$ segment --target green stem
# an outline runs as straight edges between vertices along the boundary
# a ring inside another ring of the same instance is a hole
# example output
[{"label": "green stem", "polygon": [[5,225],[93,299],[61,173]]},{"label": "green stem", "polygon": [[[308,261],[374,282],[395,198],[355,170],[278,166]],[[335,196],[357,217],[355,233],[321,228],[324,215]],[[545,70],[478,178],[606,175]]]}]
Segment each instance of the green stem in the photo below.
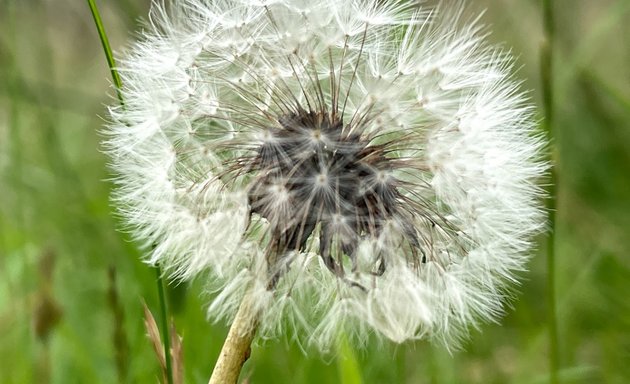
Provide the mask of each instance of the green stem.
[{"label": "green stem", "polygon": [[93,17],[106,58],[116,90],[120,104],[124,106],[124,100],[121,92],[122,82],[118,72],[117,73],[115,62],[109,41],[102,22],[95,0],[87,0],[89,6]]},{"label": "green stem", "polygon": [[155,268],[156,274],[156,280],[160,305],[162,334],[164,350],[167,380],[168,384],[173,384],[173,377],[172,364],[170,350],[170,339],[168,323],[166,298],[165,297],[161,271],[161,270],[158,264]]},{"label": "green stem", "polygon": [[550,184],[548,188],[549,198],[547,207],[549,214],[550,233],[548,237],[546,246],[547,254],[547,284],[549,339],[549,358],[550,384],[558,384],[559,354],[557,310],[556,305],[556,278],[555,274],[556,264],[555,260],[556,242],[556,230],[557,194],[558,177],[557,173],[558,155],[557,142],[554,142],[554,109],[553,78],[553,52],[555,40],[555,34],[553,4],[552,0],[542,0],[543,22],[545,40],[541,52],[541,69],[543,100],[543,105],[545,116],[545,129],[552,146],[551,160],[552,164]]},{"label": "green stem", "polygon": [[[116,69],[115,61],[108,38],[103,25],[98,8],[94,0],[86,0],[91,11],[107,61],[120,104],[124,107],[124,99],[121,91],[122,85],[122,81]],[[161,270],[158,264],[156,267],[156,279],[160,304],[162,329],[162,333],[167,379],[168,384],[173,384],[173,379],[172,364],[170,350],[170,337],[168,324],[167,309]]]}]

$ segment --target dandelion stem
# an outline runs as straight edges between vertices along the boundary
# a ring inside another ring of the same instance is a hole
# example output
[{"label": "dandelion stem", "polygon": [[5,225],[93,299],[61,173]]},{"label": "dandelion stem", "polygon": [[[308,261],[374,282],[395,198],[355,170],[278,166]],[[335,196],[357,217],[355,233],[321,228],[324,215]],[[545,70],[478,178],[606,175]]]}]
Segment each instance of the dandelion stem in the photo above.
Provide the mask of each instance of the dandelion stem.
[{"label": "dandelion stem", "polygon": [[550,384],[558,384],[559,353],[556,300],[555,277],[555,251],[557,196],[556,191],[558,180],[556,167],[558,163],[557,143],[553,142],[554,134],[553,129],[554,121],[553,88],[553,51],[555,34],[553,4],[552,0],[542,0],[543,21],[545,40],[541,50],[541,70],[543,98],[543,105],[545,116],[545,130],[552,145],[551,162],[552,160],[551,180],[548,190],[549,196],[548,205],[550,233],[547,239],[547,284],[549,337],[550,341],[549,353]]},{"label": "dandelion stem", "polygon": [[160,266],[156,264],[155,268],[158,293],[160,305],[161,329],[163,342],[165,361],[167,384],[173,384],[173,377],[172,362],[170,350],[170,340],[167,311],[167,305],[165,296],[161,270]]},{"label": "dandelion stem", "polygon": [[[122,81],[117,71],[114,57],[98,8],[94,0],[86,0],[91,11],[107,61],[111,76],[115,86],[118,99],[121,105],[124,106],[124,99],[121,92],[122,85]],[[164,349],[164,354],[168,384],[173,384],[173,379],[172,366],[170,350],[170,338],[167,314],[167,310],[161,270],[158,264],[156,267],[156,276],[161,313],[162,323],[162,334]]]},{"label": "dandelion stem", "polygon": [[251,352],[251,344],[258,328],[260,314],[254,309],[252,300],[250,296],[246,295],[241,304],[229,331],[208,384],[233,384],[237,383],[242,367],[249,357]]}]

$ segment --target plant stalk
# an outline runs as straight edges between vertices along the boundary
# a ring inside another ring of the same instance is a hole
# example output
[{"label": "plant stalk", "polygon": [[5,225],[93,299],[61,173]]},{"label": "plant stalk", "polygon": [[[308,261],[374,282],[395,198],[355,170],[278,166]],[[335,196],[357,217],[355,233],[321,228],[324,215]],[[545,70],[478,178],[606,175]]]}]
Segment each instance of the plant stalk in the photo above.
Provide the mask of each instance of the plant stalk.
[{"label": "plant stalk", "polygon": [[[116,69],[116,65],[112,50],[97,6],[95,0],[87,0],[104,52],[120,104],[124,107],[124,99],[121,91],[122,87],[122,81],[119,74]],[[161,270],[158,264],[156,266],[156,279],[161,312],[162,334],[164,350],[164,358],[166,367],[167,379],[168,384],[173,384],[172,362],[170,350],[170,338],[168,322],[167,309]]]},{"label": "plant stalk", "polygon": [[89,6],[91,11],[106,58],[115,87],[120,104],[124,106],[124,100],[121,91],[122,85],[122,81],[119,74],[116,69],[115,61],[108,38],[103,25],[99,10],[94,0],[87,0]]},{"label": "plant stalk", "polygon": [[163,342],[166,372],[167,384],[173,384],[173,375],[171,351],[170,345],[169,324],[168,326],[167,305],[164,290],[161,269],[158,264],[155,267],[156,277],[156,281],[160,305],[161,329]]},{"label": "plant stalk", "polygon": [[551,143],[551,159],[552,165],[548,192],[549,196],[547,208],[548,207],[550,232],[546,243],[547,261],[547,284],[549,340],[549,358],[550,384],[558,384],[559,354],[558,329],[556,294],[556,262],[555,258],[556,244],[556,236],[557,188],[558,182],[557,167],[559,158],[557,144],[554,140],[554,104],[553,81],[553,52],[555,41],[553,0],[542,0],[543,22],[545,40],[541,50],[541,71],[543,98],[543,105],[545,117],[545,130],[548,138]]},{"label": "plant stalk", "polygon": [[254,307],[253,302],[250,296],[246,294],[241,304],[233,321],[219,356],[208,384],[237,384],[242,367],[249,357],[251,352],[251,344],[255,336],[260,320],[260,313]]}]

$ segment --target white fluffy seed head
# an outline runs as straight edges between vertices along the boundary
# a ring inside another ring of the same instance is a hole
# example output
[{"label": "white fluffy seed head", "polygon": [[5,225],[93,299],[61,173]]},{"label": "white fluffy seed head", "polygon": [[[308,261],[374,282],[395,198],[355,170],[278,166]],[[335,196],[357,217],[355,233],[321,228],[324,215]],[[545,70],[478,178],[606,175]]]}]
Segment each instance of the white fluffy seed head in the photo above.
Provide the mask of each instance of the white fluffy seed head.
[{"label": "white fluffy seed head", "polygon": [[230,319],[248,289],[262,310],[261,337],[291,334],[325,351],[343,331],[360,342],[373,332],[397,342],[424,337],[453,346],[478,322],[499,317],[508,287],[525,267],[533,236],[543,228],[542,191],[535,184],[548,166],[540,159],[544,142],[534,132],[533,109],[510,76],[511,57],[484,43],[480,25],[464,17],[462,7],[421,8],[413,2],[364,0],[350,2],[327,0],[173,0],[169,6],[154,4],[146,30],[120,62],[125,107],[112,107],[105,144],[117,179],[114,200],[132,235],[145,246],[149,263],[160,263],[174,278],[187,279],[208,270],[214,297],[208,312],[213,319]]}]

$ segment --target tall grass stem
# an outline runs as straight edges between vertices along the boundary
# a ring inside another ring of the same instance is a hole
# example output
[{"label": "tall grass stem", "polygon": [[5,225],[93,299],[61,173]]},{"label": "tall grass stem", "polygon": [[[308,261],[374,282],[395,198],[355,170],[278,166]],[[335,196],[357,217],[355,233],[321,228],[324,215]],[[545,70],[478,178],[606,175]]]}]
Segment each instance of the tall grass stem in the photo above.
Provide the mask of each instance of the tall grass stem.
[{"label": "tall grass stem", "polygon": [[547,290],[548,312],[549,342],[549,376],[551,384],[558,384],[559,354],[557,310],[556,305],[556,238],[557,230],[556,226],[558,171],[558,150],[554,132],[554,122],[553,63],[553,51],[555,47],[555,26],[553,0],[542,0],[543,26],[545,39],[541,51],[541,74],[543,101],[543,106],[545,117],[544,129],[551,143],[551,158],[552,166],[548,190],[549,196],[548,205],[550,233],[547,239],[546,249],[547,257]]},{"label": "tall grass stem", "polygon": [[[125,103],[121,91],[122,85],[122,81],[119,74],[116,69],[115,61],[103,23],[97,6],[95,0],[87,0],[88,5],[92,14],[93,18],[106,58],[115,87],[119,102],[124,107]],[[167,309],[161,270],[158,264],[156,267],[156,276],[159,300],[160,304],[164,353],[168,384],[173,384],[173,377],[170,347],[170,339],[167,313]]]},{"label": "tall grass stem", "polygon": [[116,88],[117,96],[120,102],[124,107],[124,100],[121,92],[122,82],[119,74],[116,69],[115,61],[108,38],[103,25],[99,10],[94,0],[87,0],[89,6],[93,17],[106,58],[113,82]]},{"label": "tall grass stem", "polygon": [[167,310],[167,305],[164,290],[161,268],[157,264],[155,268],[156,276],[156,281],[160,305],[161,328],[164,350],[166,374],[168,384],[173,384],[173,375],[172,362],[170,350],[170,340]]}]

